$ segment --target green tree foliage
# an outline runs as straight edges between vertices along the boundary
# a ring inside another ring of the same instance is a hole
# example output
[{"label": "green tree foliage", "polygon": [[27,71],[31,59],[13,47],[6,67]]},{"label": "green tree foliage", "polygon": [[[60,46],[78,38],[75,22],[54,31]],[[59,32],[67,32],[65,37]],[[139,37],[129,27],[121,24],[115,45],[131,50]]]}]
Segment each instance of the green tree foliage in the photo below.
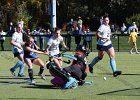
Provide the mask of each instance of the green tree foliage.
[{"label": "green tree foliage", "polygon": [[137,26],[140,27],[140,22],[139,24],[140,20],[140,14],[136,14],[128,18],[127,16],[126,20],[129,25],[133,24],[132,23],[132,22],[136,22]]},{"label": "green tree foliage", "polygon": [[[112,22],[112,23],[116,23],[121,25],[124,22],[128,22],[128,24],[131,23],[127,20],[130,18],[131,20],[132,15],[137,16],[139,16],[135,14],[140,14],[140,0],[57,0],[57,23],[60,28],[64,22],[69,22],[72,17],[75,20],[77,20],[77,17],[80,16],[82,17],[84,23],[89,24],[93,27],[96,25],[95,20],[99,21],[99,18],[103,15],[107,13],[109,16]],[[24,21],[26,29],[27,28],[34,29],[34,28],[39,26],[43,27],[47,25],[46,24],[50,22],[50,17],[48,14],[48,1],[50,0],[0,0],[0,24],[6,28],[10,22],[11,21],[15,23],[16,24],[18,19],[19,20],[22,17]],[[139,24],[139,22],[135,22],[138,24]],[[134,20],[137,21],[139,20]]]}]

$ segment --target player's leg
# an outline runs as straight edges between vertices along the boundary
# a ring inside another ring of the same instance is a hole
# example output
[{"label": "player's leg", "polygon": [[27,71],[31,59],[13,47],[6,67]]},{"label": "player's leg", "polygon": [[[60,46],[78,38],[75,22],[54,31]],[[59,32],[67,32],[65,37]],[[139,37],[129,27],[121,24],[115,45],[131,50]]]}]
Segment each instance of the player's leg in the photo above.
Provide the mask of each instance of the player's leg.
[{"label": "player's leg", "polygon": [[15,64],[16,65],[11,68],[10,69],[11,72],[13,76],[16,76],[16,72],[15,74],[16,69],[20,66],[22,62],[20,61],[19,61]]},{"label": "player's leg", "polygon": [[30,59],[26,58],[26,61],[25,61],[28,67],[28,73],[30,80],[31,83],[34,84],[35,84],[35,83],[34,79],[33,74],[32,61]]},{"label": "player's leg", "polygon": [[115,77],[121,74],[121,71],[117,71],[115,57],[115,52],[113,47],[109,48],[107,51],[108,56],[109,54],[110,61],[110,65],[112,69],[113,73],[114,78]]},{"label": "player's leg", "polygon": [[53,59],[54,64],[55,63],[57,67],[61,68],[62,62],[61,63],[58,59],[54,58]]},{"label": "player's leg", "polygon": [[134,47],[136,51],[137,55],[139,53],[137,49],[137,45],[135,41],[134,43]]},{"label": "player's leg", "polygon": [[33,60],[33,63],[39,66],[40,66],[40,70],[38,74],[40,77],[41,75],[41,77],[44,81],[46,78],[43,74],[44,69],[45,65],[43,61],[39,58],[37,58]]},{"label": "player's leg", "polygon": [[23,53],[21,53],[18,57],[19,60],[21,61],[19,67],[20,67],[18,75],[20,77],[25,77],[25,75],[23,75],[24,70],[25,66],[24,62]]},{"label": "player's leg", "polygon": [[89,65],[89,70],[92,74],[93,72],[93,68],[96,63],[98,63],[98,61],[102,59],[105,53],[105,51],[98,51],[98,56],[94,58],[90,64]]},{"label": "player's leg", "polygon": [[[12,75],[16,76],[15,72],[18,67],[21,67],[23,65],[23,62],[24,62],[23,58],[22,57],[20,58],[20,55],[23,55],[23,52],[20,53],[19,52],[14,53],[14,57],[17,57],[20,61],[17,62],[15,65],[15,66],[12,67],[12,68],[10,68],[10,71],[11,71]],[[21,58],[22,58],[22,59]]]},{"label": "player's leg", "polygon": [[130,52],[130,54],[133,54],[134,44],[132,41],[132,46]]}]

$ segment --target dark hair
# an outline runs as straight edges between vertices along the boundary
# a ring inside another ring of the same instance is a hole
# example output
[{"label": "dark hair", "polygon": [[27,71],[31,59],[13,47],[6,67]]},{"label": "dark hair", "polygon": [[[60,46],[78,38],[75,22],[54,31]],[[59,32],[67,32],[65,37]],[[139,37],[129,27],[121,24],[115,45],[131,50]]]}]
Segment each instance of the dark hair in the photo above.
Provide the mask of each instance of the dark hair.
[{"label": "dark hair", "polygon": [[56,27],[54,30],[55,33],[56,31],[61,30],[60,28]]},{"label": "dark hair", "polygon": [[103,19],[108,18],[110,17],[108,15],[104,15],[103,18]]},{"label": "dark hair", "polygon": [[30,38],[34,38],[30,35],[25,35],[25,41],[29,41]]}]

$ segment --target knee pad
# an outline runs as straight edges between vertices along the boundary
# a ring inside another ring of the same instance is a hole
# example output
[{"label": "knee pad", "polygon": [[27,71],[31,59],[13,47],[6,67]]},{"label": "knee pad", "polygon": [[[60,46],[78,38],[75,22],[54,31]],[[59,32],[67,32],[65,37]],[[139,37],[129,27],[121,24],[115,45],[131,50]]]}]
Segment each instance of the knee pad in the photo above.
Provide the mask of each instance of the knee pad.
[{"label": "knee pad", "polygon": [[55,77],[57,76],[62,78],[63,80],[68,81],[69,81],[69,74],[64,71],[64,70],[57,67],[51,66],[49,69],[50,73]]},{"label": "knee pad", "polygon": [[76,79],[72,77],[69,77],[69,82],[66,83],[63,88],[66,89],[73,89],[78,87],[78,83]]},{"label": "knee pad", "polygon": [[52,79],[51,82],[54,86],[58,87],[62,87],[66,84],[65,83],[63,79],[59,77],[56,77]]}]

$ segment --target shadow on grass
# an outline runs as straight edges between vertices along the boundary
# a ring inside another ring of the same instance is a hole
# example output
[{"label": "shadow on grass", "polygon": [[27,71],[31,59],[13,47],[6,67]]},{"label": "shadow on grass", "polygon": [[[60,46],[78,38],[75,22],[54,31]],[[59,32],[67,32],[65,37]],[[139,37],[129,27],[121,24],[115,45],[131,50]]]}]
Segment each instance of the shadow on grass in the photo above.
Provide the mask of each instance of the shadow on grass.
[{"label": "shadow on grass", "polygon": [[[26,79],[24,80],[29,79],[28,76],[23,77],[13,76],[0,76],[0,79],[9,79],[7,80],[12,79]],[[33,76],[39,76],[34,78],[35,79],[40,79],[40,76],[36,75]]]},{"label": "shadow on grass", "polygon": [[114,91],[107,92],[98,94],[96,95],[117,95],[115,94],[119,95],[121,95],[125,96],[123,95],[132,96],[140,96],[140,87],[138,88],[126,89]]},{"label": "shadow on grass", "polygon": [[[133,73],[135,74],[131,73],[127,73],[123,74],[120,75],[125,75],[127,76],[128,75],[140,75],[140,74],[137,74]],[[106,75],[114,75],[111,73],[99,73],[97,74]]]},{"label": "shadow on grass", "polygon": [[25,81],[20,82],[16,82],[4,81],[0,81],[0,86],[8,85],[17,84],[27,84],[27,82]]},{"label": "shadow on grass", "polygon": [[42,85],[36,84],[34,85],[26,86],[22,86],[22,88],[28,88],[41,89],[61,89],[58,87],[56,87],[52,85]]},{"label": "shadow on grass", "polygon": [[7,99],[17,100],[21,100],[19,99],[24,100],[66,100],[64,99],[49,99],[43,98],[45,99],[37,98],[9,98]]}]

